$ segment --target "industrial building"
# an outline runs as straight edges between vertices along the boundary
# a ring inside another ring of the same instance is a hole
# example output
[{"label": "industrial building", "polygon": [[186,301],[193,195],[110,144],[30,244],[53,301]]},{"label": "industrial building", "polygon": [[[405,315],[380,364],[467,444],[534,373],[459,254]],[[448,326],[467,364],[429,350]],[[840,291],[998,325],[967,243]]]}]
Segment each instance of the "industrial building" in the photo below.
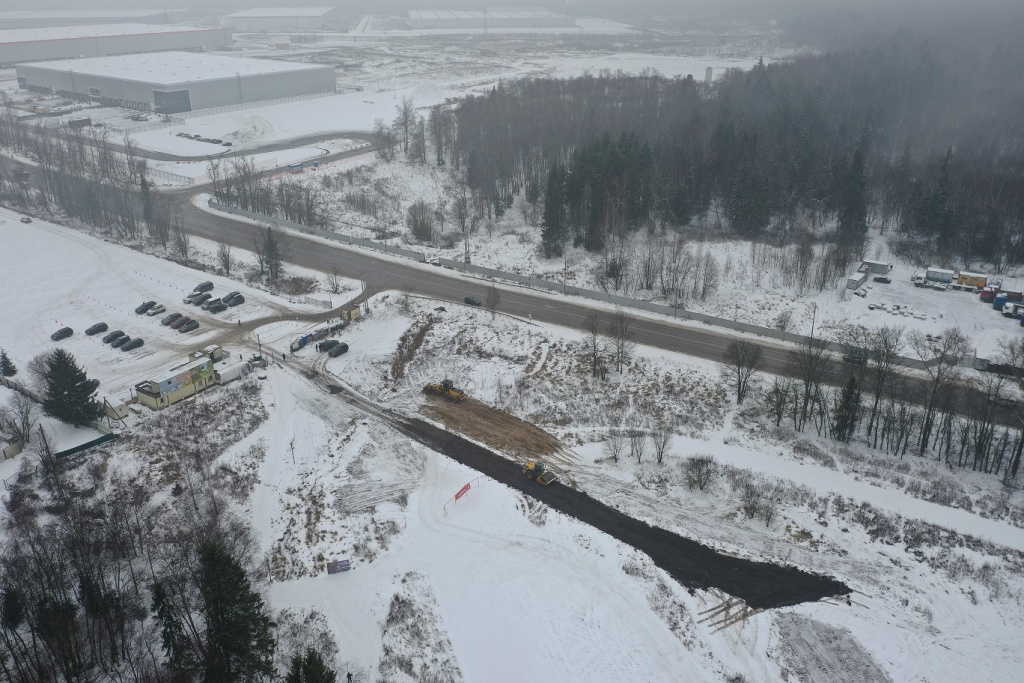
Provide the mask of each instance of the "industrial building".
[{"label": "industrial building", "polygon": [[147,9],[143,10],[89,10],[43,11],[22,10],[16,11],[0,11],[0,27],[7,29],[56,27],[63,26],[109,24],[115,24],[129,22],[137,22],[149,24],[164,24],[185,21],[192,12],[188,10],[170,10]]},{"label": "industrial building", "polygon": [[220,50],[231,46],[231,34],[229,29],[219,27],[201,28],[131,23],[117,24],[83,25],[63,27],[0,30],[0,67],[23,62],[176,50]]},{"label": "industrial building", "polygon": [[335,68],[329,66],[184,52],[161,52],[138,55],[103,57],[18,64],[16,70],[19,86],[30,91],[111,106],[168,114],[282,98],[336,91]]},{"label": "industrial building", "polygon": [[496,10],[490,11],[409,11],[410,29],[525,29],[548,28],[576,28],[575,18],[544,10]]},{"label": "industrial building", "polygon": [[284,7],[280,8],[264,7],[246,10],[226,15],[221,19],[221,24],[237,31],[300,30],[322,30],[339,28],[338,23],[340,18],[336,7]]}]

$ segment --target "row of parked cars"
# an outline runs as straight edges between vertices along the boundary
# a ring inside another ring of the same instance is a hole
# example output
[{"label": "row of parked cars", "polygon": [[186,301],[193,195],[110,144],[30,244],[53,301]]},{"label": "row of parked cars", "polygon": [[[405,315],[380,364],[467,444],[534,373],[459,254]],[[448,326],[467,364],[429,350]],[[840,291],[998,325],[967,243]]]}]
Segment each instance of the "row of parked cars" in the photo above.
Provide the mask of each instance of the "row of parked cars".
[{"label": "row of parked cars", "polygon": [[208,281],[200,284],[187,296],[183,299],[183,303],[199,306],[203,309],[215,314],[246,302],[244,297],[239,291],[234,291],[220,297],[215,298],[212,293],[213,283]]},{"label": "row of parked cars", "polygon": [[[133,339],[120,330],[117,330],[108,334],[101,339],[105,343],[110,343],[112,347],[119,348],[123,351],[130,351],[141,347],[145,344],[143,338],[135,338]],[[63,327],[51,335],[51,339],[55,341],[59,341],[67,338],[73,336],[74,330],[69,327]],[[85,334],[91,336],[108,331],[108,325],[104,321],[93,325],[86,329]]]},{"label": "row of parked cars", "polygon": [[188,134],[180,131],[176,136],[182,138],[213,144],[217,144],[228,147],[232,146],[232,142],[218,139],[205,138],[197,134]]}]

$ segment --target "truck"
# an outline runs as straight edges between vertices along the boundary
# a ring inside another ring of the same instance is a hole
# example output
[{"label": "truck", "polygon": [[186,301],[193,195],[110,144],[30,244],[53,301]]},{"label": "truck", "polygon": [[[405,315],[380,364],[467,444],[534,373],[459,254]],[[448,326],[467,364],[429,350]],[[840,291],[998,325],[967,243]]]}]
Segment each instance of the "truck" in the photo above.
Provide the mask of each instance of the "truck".
[{"label": "truck", "polygon": [[450,401],[458,403],[463,401],[466,397],[466,393],[462,390],[455,387],[452,380],[446,379],[439,384],[435,383],[430,383],[426,384],[423,390],[424,393],[440,396]]}]

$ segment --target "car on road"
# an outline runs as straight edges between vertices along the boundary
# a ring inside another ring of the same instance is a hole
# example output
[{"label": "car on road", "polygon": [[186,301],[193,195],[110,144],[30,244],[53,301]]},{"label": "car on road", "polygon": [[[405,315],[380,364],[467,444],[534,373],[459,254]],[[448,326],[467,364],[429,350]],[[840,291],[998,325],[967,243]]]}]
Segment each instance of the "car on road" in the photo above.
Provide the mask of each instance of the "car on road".
[{"label": "car on road", "polygon": [[125,335],[125,333],[121,330],[115,330],[106,335],[102,339],[102,343],[110,343]]},{"label": "car on road", "polygon": [[215,314],[222,312],[228,309],[228,305],[222,302],[219,302],[207,308],[208,312]]},{"label": "car on road", "polygon": [[199,328],[199,322],[191,319],[188,323],[179,328],[179,332],[184,333],[190,332],[195,330]]},{"label": "car on road", "polygon": [[887,276],[875,276],[873,279],[874,282],[885,284],[890,284],[892,280]]},{"label": "car on road", "polygon": [[23,216],[20,220],[22,223],[26,223],[27,224],[32,222],[31,218],[27,216]]},{"label": "car on road", "polygon": [[111,348],[119,348],[130,341],[131,341],[131,337],[127,335],[124,335],[117,338],[111,342]]},{"label": "car on road", "polygon": [[93,325],[86,329],[85,334],[91,336],[108,330],[108,326],[105,322],[101,322]]},{"label": "car on road", "polygon": [[467,296],[464,300],[466,304],[473,306],[481,306],[481,301],[478,297],[472,296]]},{"label": "car on road", "polygon": [[144,345],[144,340],[141,338],[134,338],[124,344],[121,348],[122,351],[125,352],[139,348]]},{"label": "car on road", "polygon": [[141,304],[135,309],[135,313],[140,315],[145,313],[157,304],[155,301],[146,301]]},{"label": "car on road", "polygon": [[214,284],[210,281],[205,281],[196,286],[193,291],[196,292],[203,293],[211,291],[214,288]]},{"label": "car on road", "polygon": [[179,329],[183,326],[193,321],[191,318],[186,316],[182,316],[172,323],[171,323],[170,327],[173,329]]},{"label": "car on road", "polygon": [[73,329],[69,327],[64,327],[54,332],[51,336],[52,341],[59,341],[69,337],[73,335]]},{"label": "car on road", "polygon": [[866,356],[862,354],[853,352],[853,353],[844,354],[842,358],[844,362],[859,365],[865,365],[867,361]]},{"label": "car on road", "polygon": [[161,320],[161,324],[167,326],[171,324],[177,320],[182,317],[183,314],[179,312],[173,312],[166,316]]},{"label": "car on road", "polygon": [[147,311],[147,316],[155,316],[166,311],[166,307],[162,304],[158,303]]},{"label": "car on road", "polygon": [[246,302],[243,295],[239,294],[226,301],[229,307],[234,307]]},{"label": "car on road", "polygon": [[328,351],[328,357],[335,358],[345,353],[349,350],[348,343],[340,342],[335,346]]},{"label": "car on road", "polygon": [[213,297],[211,293],[207,292],[201,294],[197,297],[193,299],[191,303],[196,306],[200,306]]}]

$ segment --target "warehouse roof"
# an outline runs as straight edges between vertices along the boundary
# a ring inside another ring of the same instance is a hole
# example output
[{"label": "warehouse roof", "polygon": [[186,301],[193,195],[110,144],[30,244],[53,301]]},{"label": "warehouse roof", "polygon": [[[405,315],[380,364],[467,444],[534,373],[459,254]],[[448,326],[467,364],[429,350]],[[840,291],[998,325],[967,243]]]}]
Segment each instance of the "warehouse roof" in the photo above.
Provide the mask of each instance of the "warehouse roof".
[{"label": "warehouse roof", "polygon": [[171,33],[223,31],[221,27],[203,28],[135,23],[80,25],[62,27],[30,28],[0,30],[0,44],[8,44],[88,38],[104,38],[108,37],[148,35],[159,33]]},{"label": "warehouse roof", "polygon": [[224,56],[201,53],[179,52],[158,52],[145,54],[49,61],[21,64],[26,66],[58,71],[69,71],[79,74],[166,85],[262,74],[296,72],[324,69],[324,66],[292,62]]},{"label": "warehouse roof", "polygon": [[[426,20],[439,19],[482,19],[486,14],[482,11],[408,11],[410,18]],[[512,18],[519,19],[531,19],[561,17],[567,16],[544,10],[497,10],[486,12],[487,18],[498,19]]]},{"label": "warehouse roof", "polygon": [[120,18],[150,17],[164,14],[165,10],[151,9],[153,10],[87,10],[45,11],[24,10],[14,11],[0,11],[0,22],[7,20],[48,19],[85,19],[92,18],[97,19]]},{"label": "warehouse roof", "polygon": [[330,6],[321,6],[319,7],[264,7],[251,9],[225,15],[225,18],[281,18],[304,17],[317,17],[325,15],[337,8]]}]

